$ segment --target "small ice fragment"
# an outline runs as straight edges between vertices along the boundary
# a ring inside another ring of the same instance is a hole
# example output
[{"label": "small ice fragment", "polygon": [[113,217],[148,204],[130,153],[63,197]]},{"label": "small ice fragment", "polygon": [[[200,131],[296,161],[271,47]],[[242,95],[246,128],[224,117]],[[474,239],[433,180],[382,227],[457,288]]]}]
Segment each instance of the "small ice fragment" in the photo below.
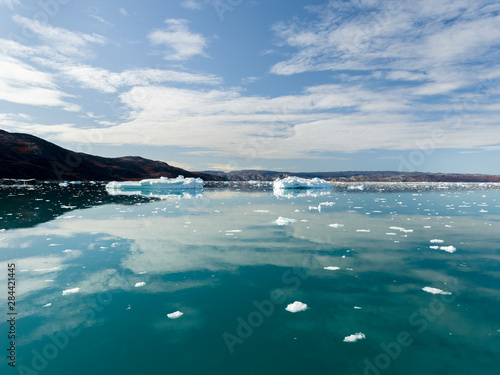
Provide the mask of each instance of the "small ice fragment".
[{"label": "small ice fragment", "polygon": [[422,288],[422,290],[428,293],[434,294],[447,295],[451,295],[452,293],[444,291],[440,289],[426,286],[427,287]]},{"label": "small ice fragment", "polygon": [[48,303],[42,306],[43,307],[49,307],[53,304],[50,303]]},{"label": "small ice fragment", "polygon": [[290,304],[286,307],[286,310],[293,313],[304,311],[308,308],[307,304],[305,304],[299,301],[295,301],[294,303]]},{"label": "small ice fragment", "polygon": [[356,232],[370,232],[370,229],[357,229]]},{"label": "small ice fragment", "polygon": [[439,246],[430,246],[430,249],[437,250],[439,250]]},{"label": "small ice fragment", "polygon": [[62,293],[63,297],[65,295],[76,293],[80,291],[80,288],[78,287],[70,289],[68,289],[63,291]]},{"label": "small ice fragment", "polygon": [[144,282],[137,282],[135,285],[135,287],[142,287],[147,284]]},{"label": "small ice fragment", "polygon": [[65,253],[69,253],[73,251],[69,249],[64,250],[61,252]]},{"label": "small ice fragment", "polygon": [[173,319],[177,319],[183,315],[183,313],[179,311],[178,311],[168,314],[167,315],[168,318]]},{"label": "small ice fragment", "polygon": [[343,341],[346,342],[355,342],[359,340],[364,339],[366,338],[365,334],[361,333],[357,333],[349,336],[346,336]]},{"label": "small ice fragment", "polygon": [[238,233],[243,231],[241,230],[227,230],[224,232],[229,233]]},{"label": "small ice fragment", "polygon": [[457,249],[453,246],[442,246],[441,245],[440,250],[443,250],[450,253],[454,253]]},{"label": "small ice fragment", "polygon": [[255,210],[252,212],[259,213],[267,213],[270,211],[268,210]]},{"label": "small ice fragment", "polygon": [[362,309],[362,307],[356,306],[354,306],[354,309]]},{"label": "small ice fragment", "polygon": [[323,268],[326,270],[338,270],[341,268],[339,267],[331,266],[327,266]]},{"label": "small ice fragment", "polygon": [[430,243],[444,243],[444,240],[438,239],[434,239],[430,240]]},{"label": "small ice fragment", "polygon": [[330,224],[329,227],[335,228],[339,228],[344,226],[343,224],[335,223],[334,224]]},{"label": "small ice fragment", "polygon": [[129,304],[126,309],[126,310],[130,310],[131,309],[131,305]]},{"label": "small ice fragment", "polygon": [[396,233],[386,233],[386,235],[396,235]]},{"label": "small ice fragment", "polygon": [[287,225],[296,221],[295,219],[286,218],[284,217],[280,217],[276,220],[276,224],[279,225]]}]

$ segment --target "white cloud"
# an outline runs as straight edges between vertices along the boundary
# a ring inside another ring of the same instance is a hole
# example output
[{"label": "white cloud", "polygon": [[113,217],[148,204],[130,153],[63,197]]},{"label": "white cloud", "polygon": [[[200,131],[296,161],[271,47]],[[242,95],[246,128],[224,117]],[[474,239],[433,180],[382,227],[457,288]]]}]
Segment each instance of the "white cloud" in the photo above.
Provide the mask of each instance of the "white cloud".
[{"label": "white cloud", "polygon": [[119,8],[119,12],[122,16],[127,17],[128,15],[128,11],[127,13],[126,9],[122,8]]},{"label": "white cloud", "polygon": [[12,9],[15,7],[13,6],[19,4],[19,0],[0,0],[0,6],[3,5],[8,7]]},{"label": "white cloud", "polygon": [[181,2],[181,6],[188,9],[195,10],[201,10],[202,8],[203,7],[201,2],[194,0],[185,0]]},{"label": "white cloud", "polygon": [[72,66],[62,67],[61,72],[64,76],[80,83],[82,87],[95,89],[105,93],[114,93],[119,88],[124,86],[149,85],[159,84],[167,82],[173,82],[195,84],[203,84],[212,85],[221,83],[221,78],[208,74],[204,75],[170,70],[152,69],[143,69],[127,70],[119,73],[111,72],[105,69],[84,65]]},{"label": "white cloud", "polygon": [[388,70],[387,79],[412,81],[416,85],[423,81],[429,85],[414,93],[420,95],[432,95],[446,93],[469,86],[475,82],[481,70],[493,64],[496,49],[500,43],[500,17],[496,15],[499,7],[493,1],[487,0],[475,2],[443,0],[438,3],[428,0],[412,1],[411,0],[378,2],[330,2],[326,7],[309,7],[310,11],[317,13],[315,21],[303,22],[299,20],[275,25],[274,30],[285,46],[291,47],[296,50],[289,58],[274,65],[270,72],[280,75],[289,75],[311,71],[323,71],[368,70],[381,69]]},{"label": "white cloud", "polygon": [[156,30],[150,33],[148,37],[154,45],[162,45],[167,47],[167,54],[163,57],[167,60],[174,60],[179,61],[186,60],[197,55],[205,55],[204,49],[206,48],[207,43],[205,38],[200,34],[193,33],[188,29],[188,20],[178,19],[167,19],[165,22],[167,26],[166,29]]},{"label": "white cloud", "polygon": [[[376,149],[397,150],[410,150],[431,142],[433,148],[476,148],[500,142],[500,133],[495,122],[487,117],[469,119],[460,117],[460,126],[455,126],[455,117],[451,117],[450,122],[442,121],[441,107],[438,107],[438,120],[424,122],[416,120],[427,110],[434,118],[436,114],[432,107],[415,108],[407,105],[403,93],[407,90],[398,90],[381,92],[369,90],[362,86],[344,87],[337,85],[323,85],[306,89],[301,94],[270,98],[254,96],[250,98],[235,90],[192,90],[167,87],[135,87],[120,95],[123,105],[130,110],[129,121],[100,130],[103,143],[124,144],[144,144],[156,146],[175,146],[198,149],[197,154],[218,155],[234,157],[273,159],[302,158],[318,158],[327,153],[336,152],[349,153]],[[59,136],[65,141],[74,141],[81,139],[83,132],[72,128]],[[431,139],[436,128],[445,134],[437,143]]]},{"label": "white cloud", "polygon": [[59,27],[55,27],[30,19],[18,15],[14,15],[13,20],[27,30],[40,38],[40,39],[57,52],[64,56],[79,56],[86,57],[87,48],[89,44],[105,44],[105,38],[97,34],[90,34],[73,32]]},{"label": "white cloud", "polygon": [[37,106],[62,107],[69,111],[74,111],[79,109],[79,107],[64,101],[64,98],[69,96],[60,90],[55,83],[52,75],[38,70],[32,66],[20,60],[7,56],[0,55],[0,100],[21,104],[25,104]]}]

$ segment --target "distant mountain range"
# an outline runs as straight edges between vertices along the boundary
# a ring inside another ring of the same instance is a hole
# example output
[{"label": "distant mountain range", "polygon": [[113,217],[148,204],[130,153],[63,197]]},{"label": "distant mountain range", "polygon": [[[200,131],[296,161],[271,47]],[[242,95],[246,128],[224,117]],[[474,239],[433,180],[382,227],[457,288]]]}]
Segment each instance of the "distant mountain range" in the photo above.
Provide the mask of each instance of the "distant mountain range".
[{"label": "distant mountain range", "polygon": [[183,169],[174,167],[164,162],[151,160],[136,156],[129,156],[114,158],[107,158],[71,151],[32,135],[19,133],[10,133],[0,129],[0,179],[72,180],[83,180],[106,181],[137,180],[147,178],[157,178],[161,176],[172,178],[182,175],[186,177],[199,177],[205,180],[220,181],[226,180],[235,181],[247,181],[252,180],[269,181],[288,176],[297,176],[307,178],[318,177],[333,181],[359,182],[368,181],[421,182],[500,182],[500,176],[496,175],[472,174],[457,174],[381,171],[313,172],[301,173],[258,170],[245,170],[228,172],[214,171],[191,172]]},{"label": "distant mountain range", "polygon": [[341,182],[360,182],[367,181],[390,182],[500,182],[500,175],[470,174],[438,173],[414,172],[378,171],[352,171],[330,172],[283,172],[260,170],[243,170],[230,172],[214,171],[205,171],[201,173],[212,174],[221,177],[227,180],[240,181],[248,181],[253,180],[264,181],[268,181],[289,176],[296,176],[304,178],[311,178],[318,177],[327,180]]}]

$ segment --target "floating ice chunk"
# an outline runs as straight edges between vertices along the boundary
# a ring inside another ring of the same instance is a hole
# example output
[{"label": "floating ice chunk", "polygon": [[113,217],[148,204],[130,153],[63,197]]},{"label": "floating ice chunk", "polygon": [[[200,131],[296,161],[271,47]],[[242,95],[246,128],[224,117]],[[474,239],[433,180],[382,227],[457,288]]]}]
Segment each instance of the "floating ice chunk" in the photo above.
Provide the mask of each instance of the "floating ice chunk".
[{"label": "floating ice chunk", "polygon": [[270,211],[268,210],[255,210],[252,212],[259,213],[267,213]]},{"label": "floating ice chunk", "polygon": [[364,185],[361,185],[357,186],[348,186],[348,190],[361,190],[361,191],[365,190],[365,186]]},{"label": "floating ice chunk", "polygon": [[349,336],[346,336],[343,341],[344,342],[355,342],[359,340],[364,339],[366,338],[365,334],[361,333],[357,333]]},{"label": "floating ice chunk", "polygon": [[486,213],[489,211],[482,209],[478,212],[482,213]]},{"label": "floating ice chunk", "polygon": [[63,297],[65,295],[73,294],[74,293],[78,293],[80,290],[80,288],[78,287],[70,289],[68,289],[63,291],[62,293]]},{"label": "floating ice chunk", "polygon": [[438,246],[430,246],[430,249],[437,250],[439,250],[440,247]]},{"label": "floating ice chunk", "polygon": [[296,222],[296,220],[294,219],[282,217],[280,217],[275,221],[277,225],[288,225],[288,224]]},{"label": "floating ice chunk", "polygon": [[331,266],[327,266],[323,268],[326,270],[339,270],[340,268],[341,267]]},{"label": "floating ice chunk", "polygon": [[451,295],[452,293],[444,291],[440,289],[426,286],[427,287],[422,288],[422,290],[428,293],[434,294],[447,295]]},{"label": "floating ice chunk", "polygon": [[241,230],[227,230],[224,232],[229,233],[239,233],[243,231]]},{"label": "floating ice chunk", "polygon": [[73,251],[71,249],[67,249],[62,251],[64,253],[70,253]]},{"label": "floating ice chunk", "polygon": [[304,311],[308,308],[307,304],[305,304],[299,301],[295,301],[294,303],[288,305],[285,309],[290,312],[294,313]]},{"label": "floating ice chunk", "polygon": [[357,229],[356,232],[370,232],[370,229]]},{"label": "floating ice chunk", "polygon": [[392,235],[390,236],[395,235],[396,235],[396,233],[386,233],[386,235]]},{"label": "floating ice chunk", "polygon": [[405,233],[409,233],[413,232],[413,229],[407,229],[400,227],[394,226],[389,228],[393,230],[398,230]]},{"label": "floating ice chunk", "polygon": [[335,228],[339,228],[344,226],[343,224],[335,223],[333,224],[329,224],[329,227]]},{"label": "floating ice chunk", "polygon": [[177,319],[183,315],[183,313],[179,311],[178,311],[171,313],[167,314],[167,317],[170,319]]},{"label": "floating ice chunk", "polygon": [[438,239],[434,239],[430,240],[430,243],[444,243],[444,240]]},{"label": "floating ice chunk", "polygon": [[356,306],[354,306],[354,309],[362,309],[362,307]]},{"label": "floating ice chunk", "polygon": [[161,177],[157,179],[146,179],[139,181],[130,181],[118,182],[114,181],[107,184],[105,188],[109,191],[118,190],[138,190],[143,191],[148,189],[153,190],[159,189],[168,190],[200,189],[203,189],[204,181],[200,178],[185,178],[181,175],[176,178]]},{"label": "floating ice chunk", "polygon": [[144,282],[137,282],[135,285],[135,287],[142,287],[146,285],[146,283]]},{"label": "floating ice chunk", "polygon": [[454,253],[457,249],[453,246],[442,246],[441,245],[440,250],[443,250],[450,253]]},{"label": "floating ice chunk", "polygon": [[333,189],[333,183],[317,178],[309,179],[292,176],[293,177],[287,177],[283,179],[276,179],[273,184],[273,189],[297,189],[320,188],[329,188]]},{"label": "floating ice chunk", "polygon": [[42,306],[43,307],[49,307],[53,304],[50,303],[48,303]]}]

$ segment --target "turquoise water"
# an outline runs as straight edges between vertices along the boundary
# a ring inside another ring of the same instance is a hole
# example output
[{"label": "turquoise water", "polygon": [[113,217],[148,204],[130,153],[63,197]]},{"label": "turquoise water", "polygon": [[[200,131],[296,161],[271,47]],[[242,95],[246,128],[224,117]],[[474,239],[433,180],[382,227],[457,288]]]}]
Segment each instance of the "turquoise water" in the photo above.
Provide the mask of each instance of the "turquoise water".
[{"label": "turquoise water", "polygon": [[[205,190],[202,194],[154,198],[109,196],[99,187],[70,186],[66,188],[4,188],[0,191],[1,207],[0,258],[1,312],[0,334],[3,354],[9,349],[7,314],[7,264],[15,262],[16,294],[16,369],[8,366],[9,359],[2,354],[0,362],[1,374],[409,374],[499,374],[500,362],[500,191],[350,192],[343,191],[311,195],[275,196],[272,191]],[[284,309],[297,300],[308,305],[306,310],[293,313]],[[279,217],[297,220],[286,225],[275,224]],[[172,320],[166,315],[180,310],[184,315]],[[439,288],[441,295],[423,291],[424,287]]]}]

